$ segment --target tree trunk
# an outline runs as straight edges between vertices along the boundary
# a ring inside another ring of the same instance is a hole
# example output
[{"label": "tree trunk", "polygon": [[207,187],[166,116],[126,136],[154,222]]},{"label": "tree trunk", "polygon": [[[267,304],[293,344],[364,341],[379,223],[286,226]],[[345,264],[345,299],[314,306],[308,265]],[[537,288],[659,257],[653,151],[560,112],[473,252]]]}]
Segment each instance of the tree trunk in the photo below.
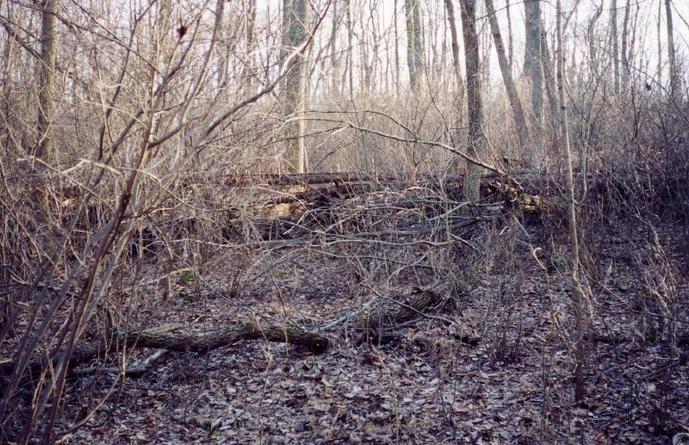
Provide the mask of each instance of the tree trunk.
[{"label": "tree trunk", "polygon": [[351,9],[351,0],[346,0],[346,18],[348,38],[347,57],[347,66],[348,78],[349,94],[352,99],[354,95],[353,78],[354,75],[353,70],[353,55],[352,55],[354,46],[353,42],[354,38],[353,33],[354,33]]},{"label": "tree trunk", "polygon": [[656,77],[658,83],[662,85],[662,56],[661,58],[662,50],[662,45],[661,30],[663,1],[658,2],[657,22],[657,36],[656,34],[657,42],[657,50],[658,58],[656,70],[657,70]]},{"label": "tree trunk", "polygon": [[245,30],[245,56],[246,60],[245,73],[245,79],[247,92],[251,93],[255,82],[254,49],[255,42],[254,33],[256,13],[256,0],[247,0],[246,7],[244,24]]},{"label": "tree trunk", "polygon": [[524,71],[529,80],[531,96],[531,109],[533,117],[534,131],[540,134],[541,130],[543,98],[543,83],[541,39],[542,29],[540,0],[531,0],[524,3],[525,7],[526,25],[525,34],[526,38],[525,51]]},{"label": "tree trunk", "polygon": [[586,338],[587,320],[585,307],[586,297],[579,279],[579,267],[580,263],[576,213],[576,206],[568,121],[566,101],[564,89],[564,62],[561,15],[562,16],[561,0],[556,0],[557,51],[557,82],[560,107],[560,140],[566,159],[566,185],[568,194],[569,232],[571,247],[571,275],[574,291],[573,297],[575,325],[575,397],[575,401],[580,402],[585,396],[585,379],[584,370],[586,354],[585,345]]},{"label": "tree trunk", "polygon": [[452,0],[444,0],[446,10],[450,29],[451,39],[451,45],[453,60],[453,70],[458,90],[463,87],[463,82],[461,73],[458,37],[455,19],[455,14]]},{"label": "tree trunk", "polygon": [[613,72],[613,83],[615,96],[619,94],[620,77],[619,72],[619,48],[617,24],[617,0],[611,0],[610,13],[611,44],[610,47],[612,52]]},{"label": "tree trunk", "polygon": [[667,37],[668,53],[669,67],[670,91],[672,98],[677,98],[679,91],[679,78],[677,70],[674,41],[672,11],[671,0],[665,0],[665,7],[667,26]]},{"label": "tree trunk", "polygon": [[542,37],[541,50],[542,56],[542,63],[544,79],[545,89],[551,116],[552,116],[553,128],[559,127],[556,121],[558,113],[558,106],[556,88],[556,81],[552,66],[553,60],[551,56],[546,34],[543,27]]},{"label": "tree trunk", "polygon": [[508,28],[508,56],[510,71],[511,74],[513,74],[512,67],[513,69],[513,41],[512,20],[510,6],[510,0],[506,0],[506,6],[505,4],[507,18]]},{"label": "tree trunk", "polygon": [[[468,122],[469,126],[468,135],[468,154],[475,159],[479,159],[484,150],[485,140],[482,127],[482,104],[479,65],[479,43],[476,28],[476,0],[460,0],[464,42],[465,62],[467,85]],[[478,165],[468,162],[466,170],[466,177],[463,189],[465,199],[477,202],[480,198],[480,183],[483,168]]]},{"label": "tree trunk", "polygon": [[598,78],[600,71],[599,62],[597,54],[597,45],[595,39],[595,26],[603,11],[603,3],[597,7],[592,17],[588,23],[587,30],[587,38],[589,57],[589,68],[594,78]]},{"label": "tree trunk", "polygon": [[457,31],[455,13],[453,4],[453,0],[444,0],[445,6],[447,13],[448,21],[450,28],[452,56],[453,71],[455,78],[457,93],[458,122],[456,126],[457,128],[452,135],[455,145],[460,140],[461,128],[463,125],[463,109],[464,83],[462,76],[460,65],[460,57]]},{"label": "tree trunk", "polygon": [[501,72],[512,110],[514,120],[517,130],[520,144],[522,149],[528,145],[528,131],[523,109],[519,96],[512,77],[510,66],[505,50],[496,15],[493,0],[485,0],[487,11],[499,64]]},{"label": "tree trunk", "polygon": [[419,7],[419,0],[405,0],[406,25],[407,35],[407,61],[409,72],[411,89],[415,92],[419,90],[420,79],[423,73],[424,59],[424,55],[422,31]]},{"label": "tree trunk", "polygon": [[629,90],[630,70],[628,54],[629,50],[628,48],[629,42],[629,29],[631,6],[631,0],[626,1],[621,40],[621,50],[620,54],[621,58],[621,87],[623,92],[627,92]]},{"label": "tree trunk", "polygon": [[338,25],[338,1],[336,0],[333,3],[331,32],[329,44],[330,44],[330,54],[332,74],[331,77],[331,87],[332,93],[337,94],[339,91],[339,81],[338,81],[340,73],[339,64],[339,56],[337,53],[337,34],[339,26]]},{"label": "tree trunk", "polygon": [[39,83],[38,88],[39,104],[37,124],[37,130],[39,141],[36,155],[47,163],[55,162],[55,153],[52,127],[53,123],[55,108],[53,95],[54,95],[55,74],[57,51],[57,37],[56,33],[57,19],[56,12],[59,0],[43,0],[41,5],[42,11],[41,46],[41,57],[39,69]]},{"label": "tree trunk", "polygon": [[[283,0],[283,58],[304,42],[307,38],[307,0]],[[304,56],[300,54],[298,63],[293,67],[283,81],[284,113],[287,119],[293,118],[305,109],[306,90],[307,64]],[[302,116],[297,116],[297,122],[287,122],[287,148],[288,170],[293,173],[303,173],[306,168],[306,157],[303,134],[304,129]]]}]

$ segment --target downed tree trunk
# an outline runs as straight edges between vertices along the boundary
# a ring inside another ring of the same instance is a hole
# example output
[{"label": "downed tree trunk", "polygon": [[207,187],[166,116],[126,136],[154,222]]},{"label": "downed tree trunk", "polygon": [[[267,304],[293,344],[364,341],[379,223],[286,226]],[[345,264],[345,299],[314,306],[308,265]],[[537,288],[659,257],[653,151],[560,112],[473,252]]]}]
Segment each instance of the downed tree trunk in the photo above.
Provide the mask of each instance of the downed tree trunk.
[{"label": "downed tree trunk", "polygon": [[[205,352],[235,343],[242,340],[264,340],[274,342],[281,342],[303,346],[315,354],[326,353],[331,341],[324,335],[285,325],[261,325],[252,321],[240,321],[222,327],[198,332],[179,332],[184,327],[175,324],[134,332],[115,330],[112,335],[116,341],[131,348],[152,348],[173,351],[184,351]],[[441,306],[444,301],[441,294],[429,290],[415,289],[409,296],[394,299],[383,295],[360,310],[351,312],[321,327],[320,331],[329,330],[341,324],[348,323],[359,331],[377,331],[390,330],[420,317],[434,317],[426,314]],[[69,365],[70,369],[104,354],[108,349],[103,342],[88,344],[76,349],[70,358]],[[59,352],[49,359],[43,354],[38,354],[30,360],[28,367],[31,373],[39,372],[54,365]],[[0,358],[0,375],[10,375],[16,366],[13,360]],[[95,368],[84,368],[76,373],[81,374],[94,372]],[[141,367],[140,373],[135,369],[129,372],[138,375],[146,371],[147,365]]]},{"label": "downed tree trunk", "polygon": [[116,338],[134,347],[156,348],[177,351],[187,351],[204,352],[235,343],[241,340],[264,340],[274,342],[283,342],[306,347],[315,354],[320,354],[327,351],[329,344],[328,338],[318,334],[307,332],[291,326],[273,325],[262,326],[250,321],[245,321],[220,328],[198,333],[190,332],[171,332],[167,330],[161,331],[155,329],[132,333],[116,332]]},{"label": "downed tree trunk", "polygon": [[[115,339],[133,348],[154,348],[175,351],[182,351],[205,352],[224,346],[230,345],[242,340],[264,340],[274,342],[281,342],[303,346],[315,354],[321,354],[327,351],[329,344],[329,339],[323,335],[307,332],[291,326],[273,325],[267,325],[263,326],[250,321],[242,321],[235,324],[231,324],[223,327],[201,332],[179,332],[180,325],[169,325],[137,332],[127,332],[119,330],[114,332]],[[76,349],[70,358],[69,367],[73,368],[80,363],[88,362],[108,350],[103,343],[92,343]],[[39,354],[30,360],[28,367],[31,372],[38,372],[50,365],[50,361],[54,363],[59,354],[50,360]],[[13,372],[15,365],[14,360],[0,358],[0,375],[8,375]]]}]

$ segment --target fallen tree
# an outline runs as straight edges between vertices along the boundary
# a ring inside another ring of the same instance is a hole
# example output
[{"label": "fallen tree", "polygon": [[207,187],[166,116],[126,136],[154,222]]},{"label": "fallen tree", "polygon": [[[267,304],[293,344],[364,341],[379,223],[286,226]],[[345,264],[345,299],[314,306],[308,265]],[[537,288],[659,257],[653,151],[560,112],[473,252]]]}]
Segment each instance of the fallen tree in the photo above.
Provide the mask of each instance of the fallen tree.
[{"label": "fallen tree", "polygon": [[182,332],[152,329],[138,332],[130,332],[120,331],[115,333],[115,337],[131,347],[164,349],[174,351],[182,351],[205,352],[224,346],[230,345],[242,340],[264,340],[272,342],[282,342],[305,347],[315,354],[321,354],[328,350],[329,342],[328,338],[322,335],[305,331],[296,327],[283,325],[261,325],[252,321],[243,321],[235,324],[200,332]]},{"label": "fallen tree", "polygon": [[[331,344],[330,338],[323,333],[345,325],[359,332],[375,333],[396,328],[426,316],[428,312],[439,308],[444,301],[442,295],[431,290],[415,289],[410,295],[395,298],[379,295],[360,309],[349,311],[332,321],[323,324],[317,333],[285,324],[264,324],[249,320],[241,321],[212,329],[190,330],[182,325],[170,324],[138,331],[130,331],[115,329],[109,334],[110,342],[91,343],[76,349],[70,358],[69,367],[74,368],[80,364],[104,355],[108,350],[120,350],[124,347],[139,349],[153,349],[183,352],[206,352],[246,340],[261,340],[302,346],[314,354],[324,354]],[[53,365],[60,353],[54,353],[52,359],[47,359],[45,354],[35,356],[29,362],[28,368],[33,372],[39,372]],[[12,373],[15,366],[13,359],[0,359],[0,375],[7,375]],[[148,362],[126,373],[131,376],[138,376],[147,370]],[[91,367],[77,370],[76,374],[81,375],[95,371],[98,367]],[[115,368],[106,368],[105,372],[113,372]]]}]

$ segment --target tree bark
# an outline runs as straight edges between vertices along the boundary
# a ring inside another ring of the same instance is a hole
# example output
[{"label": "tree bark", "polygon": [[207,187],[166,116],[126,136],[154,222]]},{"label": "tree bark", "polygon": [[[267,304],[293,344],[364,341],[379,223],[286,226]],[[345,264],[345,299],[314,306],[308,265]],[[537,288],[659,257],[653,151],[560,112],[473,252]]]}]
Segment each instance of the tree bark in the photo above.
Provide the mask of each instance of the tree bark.
[{"label": "tree bark", "polygon": [[[291,52],[302,44],[308,38],[307,31],[308,10],[306,0],[283,0],[283,59]],[[299,55],[299,61],[290,71],[283,81],[284,113],[287,119],[292,118],[304,111],[306,96],[307,64],[304,55]],[[304,141],[304,126],[302,116],[298,116],[297,122],[290,122],[286,123],[287,131],[287,150],[288,170],[293,173],[303,173],[306,169],[306,157]]]},{"label": "tree bark", "polygon": [[526,37],[525,52],[524,71],[529,80],[531,96],[531,109],[533,117],[534,131],[540,133],[541,129],[543,100],[543,83],[541,38],[542,30],[541,11],[540,0],[526,0],[524,4],[525,6],[526,26],[525,33]]},{"label": "tree bark", "polygon": [[611,45],[613,68],[613,86],[615,95],[619,94],[620,77],[619,70],[619,46],[617,24],[617,0],[611,0],[610,13]]},{"label": "tree bark", "polygon": [[506,4],[505,6],[507,18],[508,28],[508,56],[510,71],[511,74],[513,74],[512,70],[513,66],[513,40],[512,21],[510,5],[510,0],[506,0]]},{"label": "tree bark", "polygon": [[453,71],[457,85],[458,90],[463,88],[463,83],[460,65],[460,59],[458,39],[458,35],[456,25],[454,7],[452,1],[454,0],[444,0],[450,30],[451,40],[451,46],[453,61]]},{"label": "tree bark", "polygon": [[251,321],[237,323],[220,328],[198,333],[190,333],[149,330],[133,333],[118,333],[117,338],[131,346],[135,345],[139,347],[164,349],[176,351],[186,351],[205,352],[243,340],[264,340],[272,342],[283,342],[303,346],[318,354],[326,352],[330,341],[325,337],[318,334],[307,332],[291,326],[271,325],[263,326]]},{"label": "tree bark", "polygon": [[628,54],[629,56],[629,29],[631,6],[631,0],[626,0],[621,40],[621,49],[620,53],[621,59],[621,88],[624,94],[629,90],[630,72],[629,59]]},{"label": "tree bark", "polygon": [[[468,154],[473,158],[478,160],[483,153],[485,142],[482,126],[482,106],[479,64],[479,43],[476,28],[476,0],[460,0],[463,31],[467,86],[468,121],[469,126],[468,135]],[[466,169],[466,177],[463,187],[464,198],[470,201],[478,201],[480,197],[480,184],[483,168],[478,165],[468,162]]]},{"label": "tree bark", "polygon": [[560,140],[566,159],[566,183],[568,198],[568,224],[571,247],[571,277],[574,290],[573,296],[575,331],[575,367],[574,376],[575,382],[574,395],[575,401],[580,402],[584,399],[586,393],[584,368],[586,355],[587,313],[585,309],[586,299],[579,277],[580,255],[578,236],[574,182],[566,99],[564,89],[564,62],[562,30],[562,13],[561,0],[556,0],[557,53],[557,82],[560,107]]},{"label": "tree bark", "polygon": [[419,0],[405,0],[406,25],[407,35],[407,63],[409,71],[411,89],[415,92],[418,91],[419,86],[424,67],[424,56],[423,39],[419,6]]},{"label": "tree bark", "polygon": [[[553,60],[551,56],[545,31],[543,31],[541,47],[542,51],[542,62],[545,90],[551,117],[552,115],[553,128],[557,129],[558,125],[557,121],[558,109],[558,104],[556,88],[556,81],[552,66]],[[542,133],[539,137],[543,137]]]},{"label": "tree bark", "polygon": [[348,47],[347,48],[347,67],[348,79],[349,93],[351,99],[354,95],[353,65],[354,67],[353,61],[354,35],[352,15],[351,7],[351,0],[346,0],[346,10],[347,36]]},{"label": "tree bark", "polygon": [[678,98],[679,88],[679,78],[677,68],[675,51],[674,38],[673,22],[671,0],[665,0],[665,7],[667,27],[667,37],[669,68],[670,88],[671,98]]},{"label": "tree bark", "polygon": [[254,50],[255,40],[254,33],[256,13],[256,0],[246,0],[246,7],[244,24],[245,32],[245,59],[246,57],[245,76],[246,88],[249,93],[253,90],[255,79]]},{"label": "tree bark", "polygon": [[599,62],[596,49],[597,47],[595,39],[595,26],[603,11],[603,4],[601,3],[596,9],[587,26],[587,38],[589,57],[589,68],[594,77],[597,78],[600,72]]},{"label": "tree bark", "polygon": [[503,40],[500,31],[495,9],[493,4],[493,0],[485,0],[487,11],[499,64],[502,76],[510,103],[514,120],[518,135],[520,144],[522,148],[526,147],[528,143],[528,130],[523,108],[516,88],[512,77],[510,65],[506,55]]},{"label": "tree bark", "polygon": [[331,84],[331,92],[335,94],[339,93],[339,77],[340,73],[339,64],[339,58],[337,44],[337,34],[339,26],[338,8],[337,7],[339,2],[335,0],[333,2],[331,30],[329,45],[330,45],[330,50],[331,68],[332,72],[330,86]]},{"label": "tree bark", "polygon": [[47,163],[54,163],[56,154],[54,149],[53,128],[53,122],[55,110],[54,97],[55,72],[57,53],[57,37],[56,33],[57,23],[57,18],[56,14],[59,0],[43,0],[41,5],[42,11],[41,45],[38,93],[39,104],[37,124],[37,130],[39,141],[36,155]]}]

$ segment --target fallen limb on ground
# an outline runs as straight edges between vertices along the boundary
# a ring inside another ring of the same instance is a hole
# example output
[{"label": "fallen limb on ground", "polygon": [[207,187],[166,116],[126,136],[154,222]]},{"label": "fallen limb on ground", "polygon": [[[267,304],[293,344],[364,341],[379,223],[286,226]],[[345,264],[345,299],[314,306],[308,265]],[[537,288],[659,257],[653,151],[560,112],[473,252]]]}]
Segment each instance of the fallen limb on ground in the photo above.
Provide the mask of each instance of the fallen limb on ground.
[{"label": "fallen limb on ground", "polygon": [[[329,344],[329,339],[323,335],[307,332],[295,327],[280,325],[260,325],[251,321],[244,321],[200,332],[179,332],[181,325],[166,325],[156,328],[135,332],[127,332],[117,329],[113,334],[114,338],[121,344],[125,344],[131,348],[153,348],[174,351],[182,351],[205,352],[235,343],[242,340],[264,340],[274,342],[281,342],[303,346],[318,355],[327,351]],[[70,368],[93,359],[106,350],[105,346],[100,344],[90,344],[75,350],[70,359]],[[32,372],[39,371],[49,364],[44,356],[37,356],[29,361],[28,367]],[[9,359],[0,359],[0,375],[7,375],[12,373],[15,366],[14,360]]]},{"label": "fallen limb on ground", "polygon": [[303,346],[317,354],[324,353],[330,344],[328,338],[319,334],[311,333],[292,326],[276,325],[261,325],[251,321],[245,321],[210,330],[199,332],[173,332],[169,330],[160,330],[154,329],[130,333],[116,332],[116,337],[131,346],[137,347],[165,349],[175,351],[186,351],[205,352],[235,343],[242,340],[264,340],[274,342],[281,342]]},{"label": "fallen limb on ground", "polygon": [[[314,354],[321,354],[326,352],[330,344],[329,338],[323,334],[305,331],[295,326],[262,324],[247,320],[205,330],[187,330],[181,325],[171,324],[135,332],[115,329],[112,335],[115,344],[126,345],[130,348],[149,348],[173,351],[183,351],[204,352],[230,345],[243,340],[263,340],[273,342],[281,342],[305,347]],[[428,290],[417,289],[408,296],[394,298],[380,295],[373,301],[358,310],[352,311],[322,326],[320,331],[327,331],[346,324],[359,331],[374,331],[389,330],[416,319],[425,316],[437,318],[426,314],[437,308],[444,302],[441,294]],[[70,359],[70,368],[89,361],[103,354],[107,349],[104,344],[90,344],[75,350]],[[30,360],[28,367],[34,372],[39,371],[49,364],[45,356],[37,356]],[[0,359],[0,375],[8,375],[14,370],[14,362],[10,359]],[[148,367],[144,366],[139,374],[145,372]],[[90,368],[84,368],[90,372]]]}]

